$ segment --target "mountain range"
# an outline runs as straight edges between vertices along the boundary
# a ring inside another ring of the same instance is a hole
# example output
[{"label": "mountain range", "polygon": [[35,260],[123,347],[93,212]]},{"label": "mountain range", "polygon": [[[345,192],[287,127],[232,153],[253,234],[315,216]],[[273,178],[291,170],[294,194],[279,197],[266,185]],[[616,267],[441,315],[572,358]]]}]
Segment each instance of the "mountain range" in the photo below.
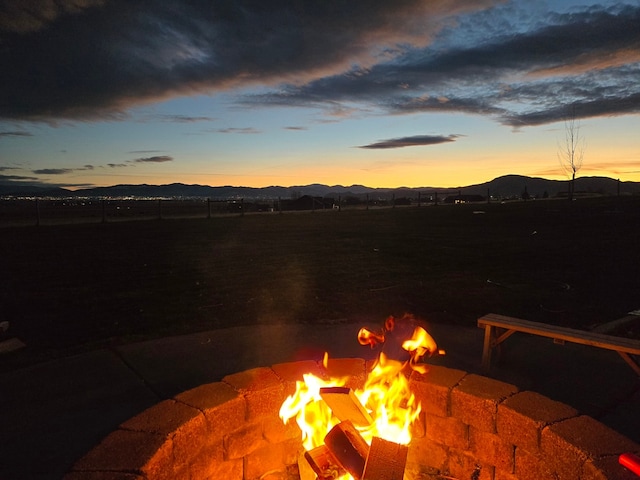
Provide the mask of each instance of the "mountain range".
[{"label": "mountain range", "polygon": [[[146,184],[132,185],[124,184],[112,186],[70,190],[62,188],[10,184],[0,185],[0,196],[23,197],[73,197],[114,198],[118,197],[149,198],[179,198],[246,199],[259,200],[296,198],[306,195],[317,197],[355,197],[363,199],[367,196],[371,198],[415,197],[419,194],[430,195],[436,192],[444,196],[456,194],[490,196],[501,198],[521,197],[525,191],[532,197],[554,197],[567,192],[568,180],[563,181],[517,175],[505,175],[484,183],[450,188],[436,187],[404,188],[373,188],[360,185],[347,186],[314,184],[288,187],[276,186],[257,188],[250,187],[191,185],[176,183],[161,185],[150,185]],[[622,182],[606,177],[580,177],[575,180],[575,192],[606,195],[631,194],[640,194],[640,182]]]}]

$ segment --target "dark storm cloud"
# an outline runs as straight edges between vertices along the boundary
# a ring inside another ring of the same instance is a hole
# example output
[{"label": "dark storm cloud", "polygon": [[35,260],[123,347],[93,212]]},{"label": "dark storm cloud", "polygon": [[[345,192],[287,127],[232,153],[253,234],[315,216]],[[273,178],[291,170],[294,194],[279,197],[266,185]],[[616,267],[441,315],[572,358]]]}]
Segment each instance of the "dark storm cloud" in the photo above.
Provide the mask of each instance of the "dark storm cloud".
[{"label": "dark storm cloud", "polygon": [[82,12],[84,9],[104,4],[105,0],[20,0],[16,1],[7,0],[0,2],[0,29],[11,32],[24,33],[39,30],[55,20],[60,16],[76,14]]},{"label": "dark storm cloud", "polygon": [[162,155],[164,156],[156,156],[139,158],[132,160],[132,162],[139,163],[158,163],[169,162],[174,160],[174,158],[170,156]]},{"label": "dark storm cloud", "polygon": [[[384,113],[459,112],[489,116],[506,125],[517,127],[553,122],[566,117],[566,105],[576,105],[580,117],[638,113],[640,88],[640,5],[593,6],[564,13],[547,12],[532,19],[524,13],[513,15],[522,5],[494,0],[395,1],[309,0],[166,1],[162,0],[31,0],[0,3],[0,118],[34,120],[125,118],[129,107],[174,96],[207,93],[254,85],[274,88],[269,94],[243,97],[244,105],[293,105],[317,107],[333,118],[378,110]],[[149,115],[150,120],[183,123],[214,121],[209,116]]]},{"label": "dark storm cloud", "polygon": [[453,142],[460,136],[453,134],[448,136],[439,136],[425,135],[411,136],[386,140],[381,141],[359,147],[359,148],[370,149],[384,149],[399,148],[411,146],[422,146],[435,145],[445,143]]},{"label": "dark storm cloud", "polygon": [[[321,108],[332,102],[361,102],[365,107],[373,105],[385,112],[400,114],[426,112],[461,112],[489,116],[504,124],[516,127],[554,122],[565,118],[571,106],[577,105],[576,112],[582,117],[636,113],[640,111],[638,97],[640,90],[640,7],[627,7],[608,10],[593,8],[588,11],[562,15],[550,15],[546,25],[521,32],[505,32],[474,45],[427,49],[413,49],[401,57],[363,69],[319,79],[300,86],[288,85],[273,93],[246,97],[246,104],[281,105],[300,105]],[[488,16],[491,12],[478,14]]]},{"label": "dark storm cloud", "polygon": [[351,0],[261,1],[254,0],[218,1],[187,0],[167,2],[163,0],[59,1],[29,0],[16,7],[4,1],[0,26],[0,118],[33,120],[121,118],[130,106],[174,96],[208,92],[246,85],[274,85],[284,81],[304,82],[347,70],[352,64],[371,65],[383,57],[396,54],[400,45],[426,45],[441,26],[445,17],[491,6],[496,0],[441,0],[435,3],[416,0],[372,0],[357,2]]}]

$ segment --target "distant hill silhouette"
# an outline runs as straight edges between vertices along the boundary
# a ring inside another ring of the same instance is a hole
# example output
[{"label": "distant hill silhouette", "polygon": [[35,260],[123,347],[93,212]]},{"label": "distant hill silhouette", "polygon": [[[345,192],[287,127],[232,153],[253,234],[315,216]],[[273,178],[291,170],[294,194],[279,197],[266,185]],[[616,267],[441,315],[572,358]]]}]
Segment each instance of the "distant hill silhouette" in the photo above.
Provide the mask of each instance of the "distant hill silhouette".
[{"label": "distant hill silhouette", "polygon": [[[441,198],[457,194],[490,196],[500,198],[520,198],[526,190],[529,196],[538,198],[562,196],[567,191],[568,181],[550,180],[542,178],[517,175],[505,175],[484,183],[450,188],[434,187],[406,188],[372,188],[361,185],[342,186],[338,185],[331,186],[319,184],[286,187],[274,186],[259,188],[250,187],[190,185],[179,183],[160,185],[141,184],[137,185],[120,185],[82,189],[73,191],[62,188],[18,185],[0,185],[0,196],[73,197],[193,198],[208,198],[220,200],[233,199],[283,199],[298,198],[305,195],[316,197],[356,197],[363,200],[367,195],[372,199],[379,198],[388,199],[392,197],[417,197],[418,193],[426,196],[437,192]],[[640,182],[622,182],[606,177],[581,177],[576,180],[575,190],[577,195],[586,194],[617,195],[640,194]]]}]

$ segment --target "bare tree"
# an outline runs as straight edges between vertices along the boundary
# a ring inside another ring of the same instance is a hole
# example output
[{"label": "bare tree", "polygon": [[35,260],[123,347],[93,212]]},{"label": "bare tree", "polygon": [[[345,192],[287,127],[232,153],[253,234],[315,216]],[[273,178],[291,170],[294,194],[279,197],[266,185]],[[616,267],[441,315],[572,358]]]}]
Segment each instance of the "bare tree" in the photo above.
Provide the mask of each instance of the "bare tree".
[{"label": "bare tree", "polygon": [[565,121],[565,132],[564,143],[558,144],[558,158],[563,169],[570,178],[568,195],[569,201],[573,200],[575,179],[577,173],[582,166],[584,156],[585,144],[585,140],[582,136],[580,130],[580,121],[576,119],[575,109],[572,109],[570,116]]}]

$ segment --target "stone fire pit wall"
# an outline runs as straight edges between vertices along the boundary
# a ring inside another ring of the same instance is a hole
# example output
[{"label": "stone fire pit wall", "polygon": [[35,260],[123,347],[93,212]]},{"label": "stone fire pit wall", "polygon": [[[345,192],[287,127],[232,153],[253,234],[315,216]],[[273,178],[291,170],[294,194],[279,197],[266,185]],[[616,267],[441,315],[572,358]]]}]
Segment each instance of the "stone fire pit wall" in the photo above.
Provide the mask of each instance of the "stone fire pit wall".
[{"label": "stone fire pit wall", "polygon": [[[248,480],[285,479],[302,452],[299,429],[294,423],[284,426],[278,415],[280,405],[295,389],[295,382],[308,372],[318,376],[335,375],[351,377],[347,386],[357,388],[363,385],[368,364],[363,359],[330,359],[328,370],[313,361],[288,363],[253,369],[227,376],[220,382],[203,385],[161,402],[124,423],[75,464],[64,480],[205,479]],[[617,463],[618,454],[626,452],[640,453],[640,446],[589,417],[580,415],[572,408],[530,391],[519,392],[514,386],[481,376],[432,365],[427,375],[412,373],[411,386],[423,408],[420,421],[415,425],[407,463],[407,472],[414,479],[434,479],[439,474],[462,480],[470,480],[475,469],[481,467],[479,480],[573,480],[638,479]]]}]

